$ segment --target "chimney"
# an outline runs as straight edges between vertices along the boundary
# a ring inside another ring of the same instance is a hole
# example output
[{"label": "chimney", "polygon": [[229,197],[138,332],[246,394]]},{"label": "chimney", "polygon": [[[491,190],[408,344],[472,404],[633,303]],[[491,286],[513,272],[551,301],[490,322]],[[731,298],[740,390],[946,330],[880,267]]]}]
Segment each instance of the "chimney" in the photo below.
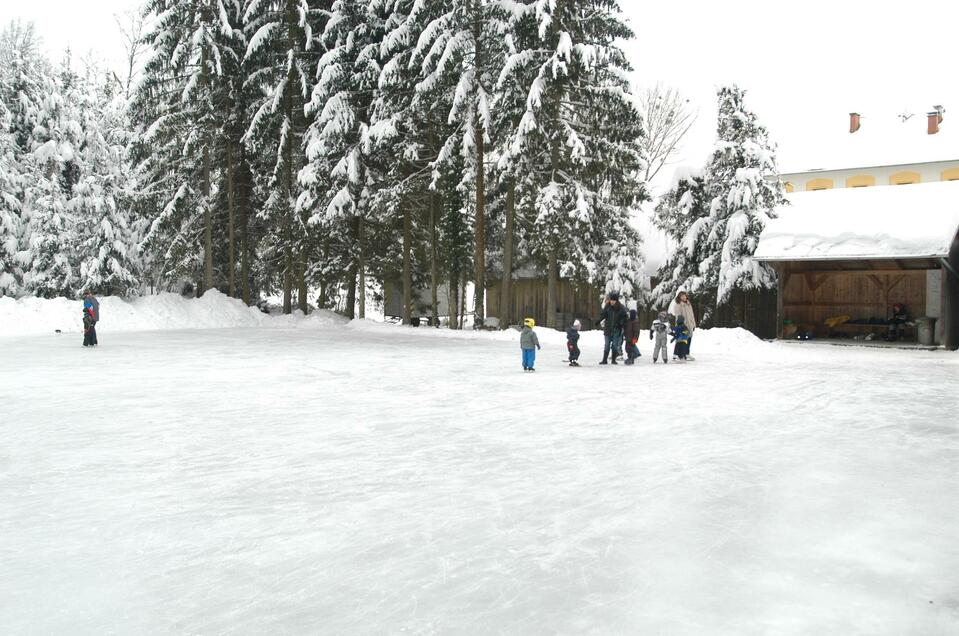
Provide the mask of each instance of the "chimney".
[{"label": "chimney", "polygon": [[854,112],[849,114],[850,116],[850,125],[849,132],[854,133],[858,131],[860,127],[860,114]]},{"label": "chimney", "polygon": [[944,107],[937,105],[933,107],[935,110],[927,113],[928,122],[927,129],[927,133],[931,135],[939,132],[939,126],[943,120]]}]

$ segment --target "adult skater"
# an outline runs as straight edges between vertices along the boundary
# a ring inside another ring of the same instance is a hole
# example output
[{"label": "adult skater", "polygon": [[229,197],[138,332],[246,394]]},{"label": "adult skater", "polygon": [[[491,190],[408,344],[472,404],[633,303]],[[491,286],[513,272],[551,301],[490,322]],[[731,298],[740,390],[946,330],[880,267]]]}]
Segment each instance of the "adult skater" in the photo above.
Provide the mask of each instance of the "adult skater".
[{"label": "adult skater", "polygon": [[[688,340],[686,343],[686,359],[691,361],[695,359],[688,354],[693,334],[696,328],[696,324],[695,313],[690,301],[689,297],[686,291],[680,290],[675,298],[669,306],[668,313],[676,319],[683,317],[685,326],[688,330]],[[675,355],[673,360],[677,359]]]},{"label": "adult skater", "polygon": [[612,291],[607,298],[606,304],[599,318],[596,322],[596,326],[602,325],[604,330],[604,351],[603,358],[600,364],[605,365],[609,363],[609,356],[612,351],[612,364],[617,364],[617,357],[621,357],[625,325],[627,320],[627,310],[620,302],[618,293]]}]

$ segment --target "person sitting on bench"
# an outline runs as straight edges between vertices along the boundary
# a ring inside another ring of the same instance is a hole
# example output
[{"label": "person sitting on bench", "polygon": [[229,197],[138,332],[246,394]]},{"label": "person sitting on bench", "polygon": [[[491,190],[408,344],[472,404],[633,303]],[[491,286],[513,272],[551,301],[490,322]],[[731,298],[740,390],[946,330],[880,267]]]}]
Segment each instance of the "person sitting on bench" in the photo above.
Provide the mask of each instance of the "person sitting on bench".
[{"label": "person sitting on bench", "polygon": [[903,333],[903,325],[905,325],[908,319],[906,307],[903,304],[895,303],[892,309],[892,315],[889,321],[889,328],[888,341],[895,341],[901,338]]}]

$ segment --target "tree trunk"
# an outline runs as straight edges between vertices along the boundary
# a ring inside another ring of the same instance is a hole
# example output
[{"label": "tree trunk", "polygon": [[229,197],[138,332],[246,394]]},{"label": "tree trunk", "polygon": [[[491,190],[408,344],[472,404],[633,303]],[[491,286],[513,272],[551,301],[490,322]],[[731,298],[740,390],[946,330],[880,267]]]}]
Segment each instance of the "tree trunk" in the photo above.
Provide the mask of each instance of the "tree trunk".
[{"label": "tree trunk", "polygon": [[[485,122],[481,122],[481,114],[477,107],[474,122],[474,141],[476,148],[476,187],[475,252],[474,256],[475,272],[474,317],[474,329],[482,328],[485,317],[485,138]],[[481,0],[474,0],[473,7],[474,67],[477,84],[485,61],[482,46],[482,28],[483,20]]]},{"label": "tree trunk", "polygon": [[284,230],[285,239],[284,267],[283,272],[283,314],[292,314],[293,260],[292,229],[291,219],[287,218]]},{"label": "tree trunk", "polygon": [[405,326],[411,324],[412,312],[412,257],[411,253],[412,231],[411,213],[408,204],[404,208],[403,229],[403,297],[402,322]]},{"label": "tree trunk", "polygon": [[212,208],[210,198],[210,192],[211,188],[210,183],[210,163],[209,150],[204,147],[203,156],[203,175],[204,221],[205,225],[204,234],[204,290],[208,290],[213,288],[213,259],[212,236]]},{"label": "tree trunk", "polygon": [[235,213],[234,170],[234,162],[232,141],[228,139],[226,143],[227,175],[228,228],[229,235],[228,258],[228,288],[230,297],[236,297],[235,264]]},{"label": "tree trunk", "polygon": [[460,314],[459,317],[459,324],[461,329],[465,326],[466,301],[467,297],[468,277],[466,272],[463,272],[460,287],[461,299],[459,305]]},{"label": "tree trunk", "polygon": [[359,310],[358,317],[365,320],[366,314],[366,280],[364,232],[364,220],[359,217],[357,229],[359,253],[358,272],[359,281],[357,290],[358,296]]},{"label": "tree trunk", "polygon": [[553,329],[557,328],[556,312],[558,285],[558,270],[556,249],[552,248],[549,253],[548,260],[548,281],[547,296],[546,319],[546,326]]},{"label": "tree trunk", "polygon": [[512,271],[515,213],[515,184],[511,183],[507,192],[505,207],[506,224],[504,239],[503,273],[501,283],[501,295],[499,317],[501,328],[506,329],[512,321],[511,304],[511,279]]},{"label": "tree trunk", "polygon": [[459,311],[458,307],[459,291],[459,273],[454,269],[450,274],[450,284],[448,292],[449,300],[449,328],[453,330],[458,329],[458,323]]},{"label": "tree trunk", "polygon": [[355,260],[350,266],[348,270],[347,279],[348,288],[347,293],[346,305],[344,313],[346,317],[352,320],[355,318],[356,293],[357,279],[357,266]]},{"label": "tree trunk", "polygon": [[438,193],[433,192],[430,196],[430,254],[431,286],[431,295],[432,319],[434,326],[439,327],[438,278],[438,237],[436,225],[440,202]]},{"label": "tree trunk", "polygon": [[307,314],[309,309],[308,300],[307,260],[306,250],[306,246],[302,245],[298,258],[297,267],[298,295],[298,307],[303,314]]},{"label": "tree trunk", "polygon": [[240,194],[239,201],[240,230],[241,234],[240,240],[241,260],[241,282],[243,302],[247,305],[251,304],[250,274],[250,260],[249,215],[249,192],[251,177],[249,169],[241,149],[241,160],[239,177],[237,186]]}]

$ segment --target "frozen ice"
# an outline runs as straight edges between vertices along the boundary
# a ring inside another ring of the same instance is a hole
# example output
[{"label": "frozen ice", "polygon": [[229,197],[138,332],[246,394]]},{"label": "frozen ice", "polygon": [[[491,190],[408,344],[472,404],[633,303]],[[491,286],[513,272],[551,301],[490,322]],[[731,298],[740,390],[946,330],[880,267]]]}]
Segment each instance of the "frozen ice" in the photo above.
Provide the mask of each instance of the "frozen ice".
[{"label": "frozen ice", "polygon": [[959,355],[763,342],[740,330],[698,330],[692,343],[696,362],[653,366],[644,331],[636,367],[599,367],[601,336],[584,333],[582,369],[567,368],[563,335],[542,329],[536,374],[522,373],[517,333],[463,333],[329,320],[301,330],[284,321],[202,330],[117,331],[104,306],[98,349],[83,349],[78,332],[0,338],[0,622],[4,634],[386,634],[538,634],[953,634],[959,632]]}]

